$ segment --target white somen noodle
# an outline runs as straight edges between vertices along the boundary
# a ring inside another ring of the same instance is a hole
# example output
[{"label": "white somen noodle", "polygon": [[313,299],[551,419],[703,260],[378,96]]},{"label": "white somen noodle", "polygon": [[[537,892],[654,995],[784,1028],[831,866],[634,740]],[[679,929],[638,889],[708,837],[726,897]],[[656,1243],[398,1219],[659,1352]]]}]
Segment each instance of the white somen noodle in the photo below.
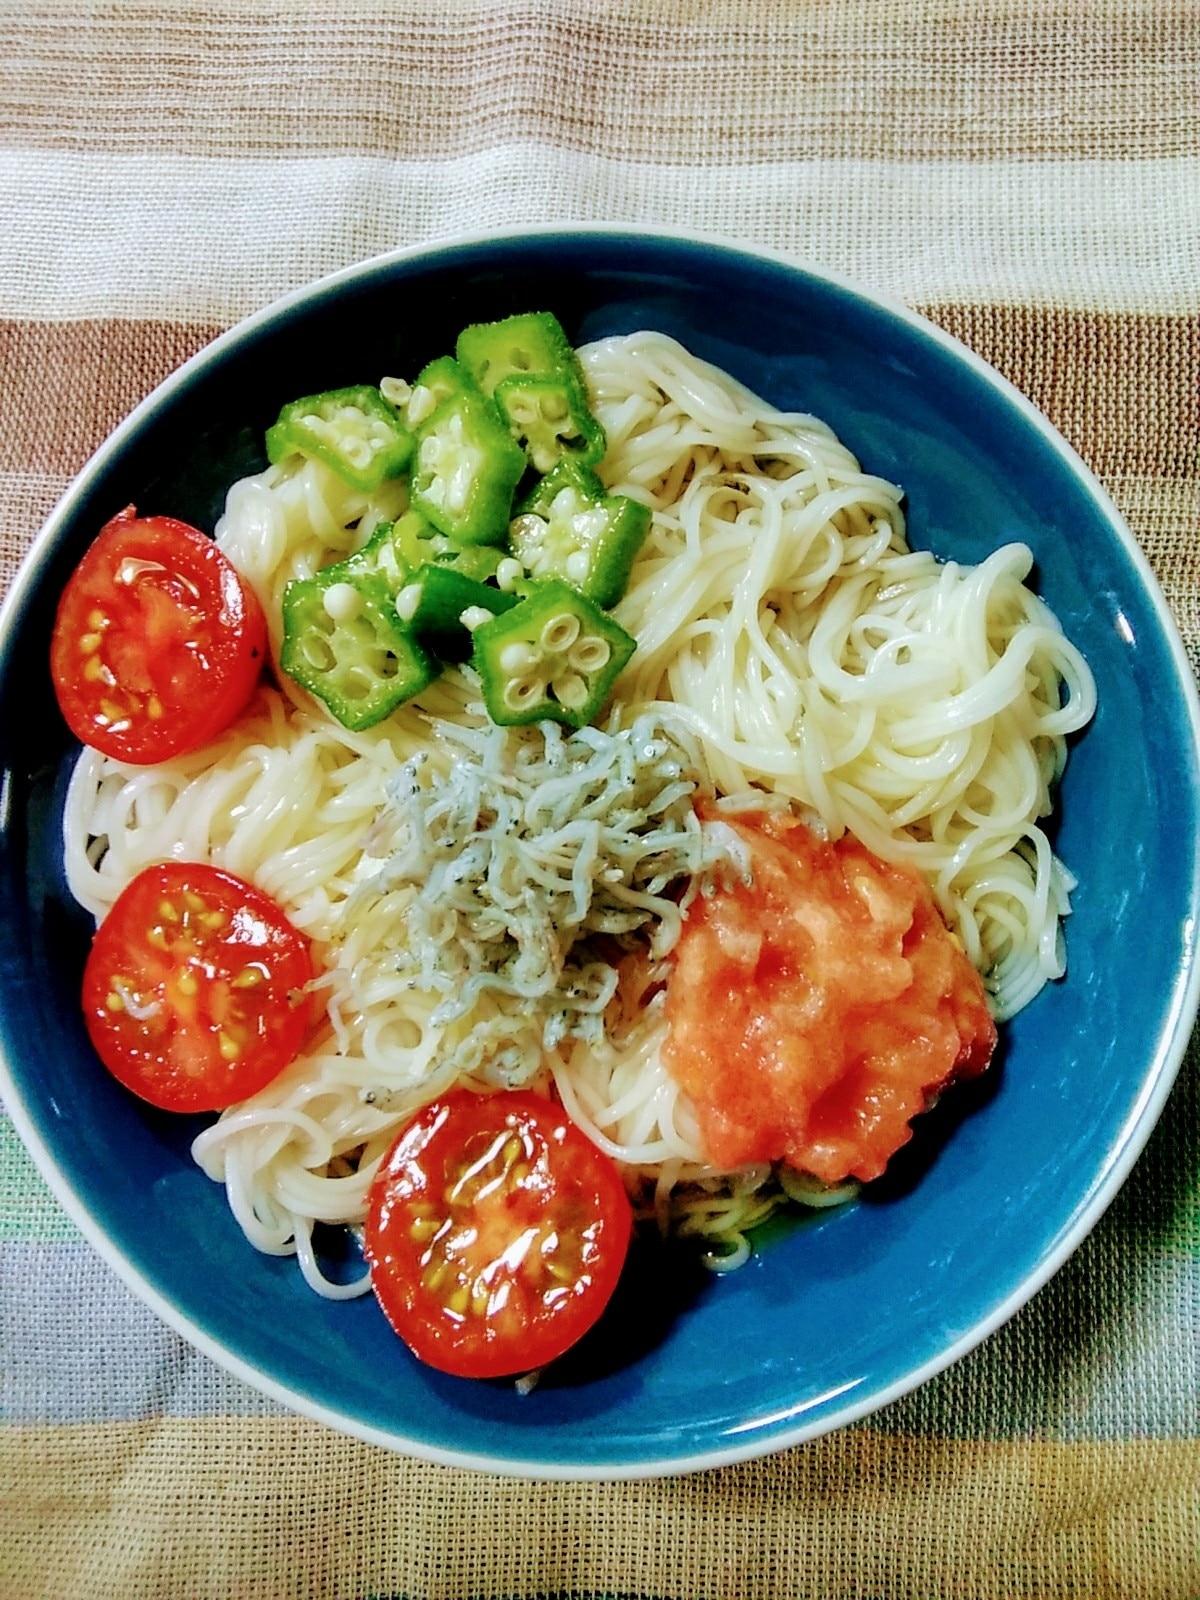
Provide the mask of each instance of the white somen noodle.
[{"label": "white somen noodle", "polygon": [[[974,568],[908,549],[899,488],[869,474],[819,420],[776,411],[663,335],[644,333],[591,345],[580,352],[596,412],[607,432],[606,484],[651,506],[654,521],[615,617],[639,642],[603,729],[575,760],[580,772],[625,760],[628,744],[651,751],[677,817],[688,815],[687,784],[675,795],[671,772],[690,770],[695,786],[741,804],[748,791],[794,803],[835,838],[847,829],[881,857],[916,867],[985,983],[997,1019],[1010,1017],[1064,970],[1061,925],[1073,881],[1043,832],[1069,736],[1095,708],[1090,670],[1029,586],[1030,550],[1007,544]],[[246,1236],[262,1251],[297,1254],[305,1278],[323,1294],[359,1293],[367,1283],[331,1284],[312,1242],[316,1223],[359,1225],[375,1167],[407,1115],[454,1082],[555,1084],[571,1115],[624,1166],[643,1202],[682,1229],[730,1240],[734,1263],[745,1253],[744,1230],[787,1194],[816,1204],[840,1197],[786,1173],[784,1191],[767,1168],[718,1174],[706,1162],[693,1109],[661,1063],[662,994],[603,993],[604,1027],[586,1023],[587,998],[558,1033],[530,1033],[519,1001],[480,980],[457,1016],[435,984],[437,929],[414,923],[418,875],[396,871],[394,846],[405,803],[436,788],[438,816],[465,802],[461,783],[519,751],[534,789],[547,781],[537,762],[563,760],[535,734],[487,730],[469,672],[449,671],[419,699],[366,733],[347,732],[295,689],[263,688],[246,714],[210,747],[151,769],[130,768],[85,750],[73,776],[64,826],[71,890],[99,919],[136,871],[162,858],[210,862],[258,883],[314,941],[328,1018],[311,1048],[258,1096],[226,1112],[195,1141],[196,1159],[225,1189]],[[364,497],[313,462],[276,466],[231,487],[217,541],[263,599],[277,649],[282,589],[357,547],[407,503],[402,483]],[[719,823],[701,837],[682,820],[673,849],[704,874],[730,865]],[[566,789],[562,815],[541,821],[522,846],[537,871],[570,830]],[[659,886],[633,891],[667,931],[672,927]],[[624,865],[643,847],[624,834],[602,843]],[[418,982],[409,952],[419,932],[427,952]],[[562,893],[574,894],[582,868],[574,857]]]}]

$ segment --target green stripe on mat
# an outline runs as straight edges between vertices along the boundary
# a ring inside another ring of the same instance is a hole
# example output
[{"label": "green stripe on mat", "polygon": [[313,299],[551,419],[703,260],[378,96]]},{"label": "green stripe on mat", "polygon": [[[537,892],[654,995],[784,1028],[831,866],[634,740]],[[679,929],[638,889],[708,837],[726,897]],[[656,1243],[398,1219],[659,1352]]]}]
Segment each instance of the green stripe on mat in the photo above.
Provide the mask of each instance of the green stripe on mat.
[{"label": "green stripe on mat", "polygon": [[51,1600],[161,1600],[235,1594],[239,1600],[465,1600],[527,1600],[560,1594],[752,1600],[872,1600],[938,1596],[940,1600],[1099,1600],[1129,1596],[1190,1600],[1200,1593],[1200,1456],[1190,1441],[1088,1443],[953,1441],[846,1430],[768,1459],[693,1475],[634,1483],[537,1484],[424,1464],[343,1437],[304,1419],[287,1417],[16,1428],[0,1434],[0,1594]]},{"label": "green stripe on mat", "polygon": [[41,1243],[75,1242],[82,1236],[50,1191],[18,1137],[10,1119],[0,1112],[0,1242]]}]

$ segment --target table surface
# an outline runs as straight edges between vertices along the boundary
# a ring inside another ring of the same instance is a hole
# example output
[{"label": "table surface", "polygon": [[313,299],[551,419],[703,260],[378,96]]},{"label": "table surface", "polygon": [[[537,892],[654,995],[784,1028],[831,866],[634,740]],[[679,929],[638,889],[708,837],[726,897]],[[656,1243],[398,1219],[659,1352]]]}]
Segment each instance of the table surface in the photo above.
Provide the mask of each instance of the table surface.
[{"label": "table surface", "polygon": [[[369,7],[153,0],[0,0],[0,574],[5,582],[70,478],[123,415],[191,352],[283,291],[379,251],[480,228],[579,220],[692,228],[778,249],[903,299],[976,349],[1040,406],[1101,477],[1154,566],[1195,665],[1200,651],[1200,13],[1188,0],[384,0]],[[396,1457],[287,1414],[191,1351],[118,1283],[60,1211],[0,1113],[0,1597],[206,1597],[738,1597],[1179,1597],[1200,1595],[1200,1073],[1194,1041],[1165,1115],[1115,1205],[1067,1265],[1011,1322],[946,1373],[862,1425],[755,1463],[646,1483],[550,1485],[483,1476]]]}]

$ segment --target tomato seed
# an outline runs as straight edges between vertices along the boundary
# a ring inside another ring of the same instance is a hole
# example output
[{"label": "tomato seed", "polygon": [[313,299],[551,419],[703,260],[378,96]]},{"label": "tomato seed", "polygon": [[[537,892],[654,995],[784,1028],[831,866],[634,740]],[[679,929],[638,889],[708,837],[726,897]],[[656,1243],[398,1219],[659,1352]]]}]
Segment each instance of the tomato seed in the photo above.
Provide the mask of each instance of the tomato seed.
[{"label": "tomato seed", "polygon": [[240,1054],[240,1047],[226,1032],[220,1031],[217,1036],[219,1052],[223,1060],[227,1062],[232,1062],[237,1059]]},{"label": "tomato seed", "polygon": [[164,898],[159,904],[158,913],[162,920],[177,923],[180,919],[180,914],[177,908],[171,901]]},{"label": "tomato seed", "polygon": [[177,982],[178,991],[185,996],[194,996],[198,991],[199,985],[195,973],[190,969],[185,969],[179,976]]},{"label": "tomato seed", "polygon": [[94,654],[99,648],[102,642],[102,634],[98,632],[91,632],[82,636],[79,641],[80,652],[86,655]]}]

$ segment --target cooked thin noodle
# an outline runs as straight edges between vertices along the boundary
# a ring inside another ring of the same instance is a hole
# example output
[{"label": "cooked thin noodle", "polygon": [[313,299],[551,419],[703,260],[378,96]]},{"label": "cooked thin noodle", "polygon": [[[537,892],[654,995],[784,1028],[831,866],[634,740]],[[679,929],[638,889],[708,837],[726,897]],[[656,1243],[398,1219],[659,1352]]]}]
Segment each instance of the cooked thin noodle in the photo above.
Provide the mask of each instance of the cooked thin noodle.
[{"label": "cooked thin noodle", "polygon": [[1051,810],[1051,791],[1066,759],[1066,736],[1089,721],[1096,703],[1091,673],[1048,609],[1025,585],[1033,560],[1025,545],[1008,544],[973,569],[907,549],[899,489],[868,475],[822,423],[803,415],[781,415],[661,334],[642,334],[592,345],[582,355],[609,445],[604,474],[614,491],[634,495],[654,507],[653,531],[616,615],[640,643],[618,690],[630,704],[665,702],[698,735],[715,787],[729,794],[760,784],[818,813],[833,837],[848,829],[884,859],[910,861],[930,882],[944,916],[987,981],[997,1018],[1007,1018],[1064,968],[1058,921],[1067,911],[1071,877],[1053,856],[1039,823]]},{"label": "cooked thin noodle", "polygon": [[[610,446],[602,470],[608,485],[653,507],[652,528],[617,617],[639,642],[616,696],[625,727],[648,708],[677,725],[702,779],[729,797],[764,791],[809,809],[835,835],[848,828],[885,859],[911,861],[930,882],[946,919],[987,981],[998,1017],[1011,1015],[1064,967],[1059,927],[1072,881],[1041,830],[1071,731],[1086,723],[1095,702],[1090,672],[1047,608],[1028,590],[1029,550],[1010,544],[972,570],[907,549],[899,489],[866,473],[821,422],[778,413],[662,335],[642,334],[585,348],[581,357]],[[462,754],[435,726],[482,727],[469,675],[450,671],[420,700],[365,734],[341,729],[293,688],[263,689],[240,721],[207,749],[151,769],[128,768],[85,750],[72,777],[63,830],[71,890],[99,919],[137,870],[163,858],[212,862],[260,884],[313,940],[328,1021],[308,1052],[252,1100],[227,1111],[194,1142],[196,1160],[225,1187],[237,1220],[260,1251],[297,1254],[304,1277],[319,1292],[342,1298],[368,1285],[333,1283],[321,1267],[314,1224],[358,1225],[376,1166],[406,1116],[468,1072],[478,1083],[554,1082],[571,1115],[625,1167],[647,1214],[712,1240],[715,1265],[737,1265],[748,1248],[746,1234],[784,1195],[815,1205],[846,1197],[787,1174],[782,1190],[766,1168],[723,1175],[706,1164],[693,1109],[659,1060],[665,1026],[651,971],[644,991],[627,981],[597,1042],[575,1038],[504,1061],[484,1044],[510,1025],[503,996],[481,995],[470,1018],[442,1020],[438,1001],[396,969],[406,933],[406,890],[379,888],[378,832],[397,770],[422,752],[444,773]],[[353,549],[406,504],[400,484],[367,499],[310,462],[296,470],[279,466],[231,487],[217,540],[262,597],[277,643],[282,588]]]}]

